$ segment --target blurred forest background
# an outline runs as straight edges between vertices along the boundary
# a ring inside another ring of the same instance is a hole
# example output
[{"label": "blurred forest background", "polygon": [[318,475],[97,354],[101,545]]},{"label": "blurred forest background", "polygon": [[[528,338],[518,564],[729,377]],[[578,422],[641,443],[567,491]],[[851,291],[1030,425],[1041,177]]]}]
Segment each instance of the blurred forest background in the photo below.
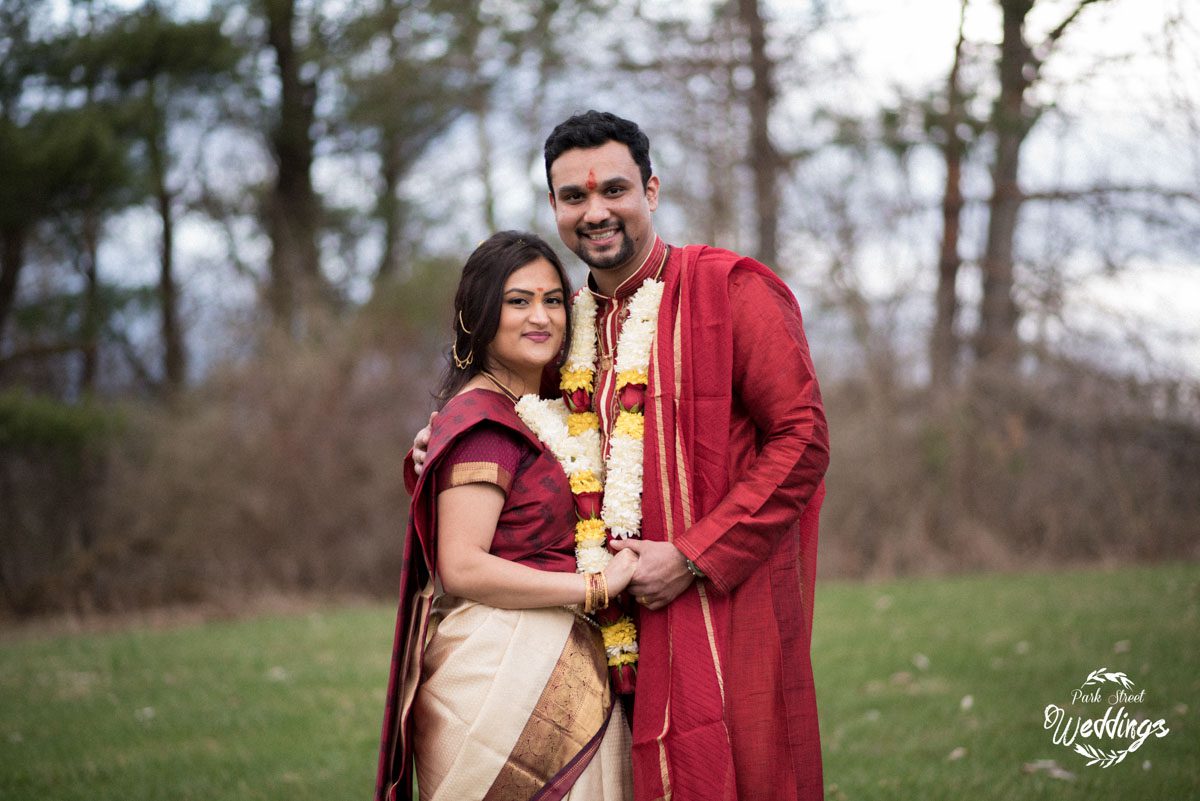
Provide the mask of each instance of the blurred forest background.
[{"label": "blurred forest background", "polygon": [[541,141],[566,115],[597,106],[637,120],[649,134],[664,193],[657,226],[669,243],[708,242],[753,255],[778,270],[802,302],[834,442],[819,557],[824,575],[859,576],[1200,558],[1200,7],[1189,0],[775,0],[546,0],[177,0],[4,0],[0,5],[0,616],[119,610],[180,602],[235,604],[268,594],[393,595],[407,503],[400,467],[413,434],[425,421],[450,338],[449,301],[463,258],[490,230],[535,229],[560,248],[546,204]]}]

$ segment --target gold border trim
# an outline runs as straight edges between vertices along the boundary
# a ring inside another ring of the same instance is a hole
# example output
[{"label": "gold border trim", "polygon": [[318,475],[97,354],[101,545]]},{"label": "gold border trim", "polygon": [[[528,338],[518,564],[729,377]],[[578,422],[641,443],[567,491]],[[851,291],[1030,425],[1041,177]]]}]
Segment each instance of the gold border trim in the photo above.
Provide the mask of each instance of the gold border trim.
[{"label": "gold border trim", "polygon": [[702,609],[703,617],[716,676],[723,706],[725,705],[725,695],[723,675],[715,639],[715,633],[710,606],[706,591],[702,583],[697,580],[696,584]]},{"label": "gold border trim", "polygon": [[[652,345],[651,359],[650,363],[656,389],[655,405],[656,415],[655,432],[657,443],[662,505],[664,510],[665,528],[668,543],[673,541],[674,529],[673,507],[666,458],[665,430],[663,420],[663,414],[660,355],[658,351],[659,338],[657,332]],[[672,794],[664,739],[669,731],[670,721],[670,698],[669,693],[664,710],[663,729],[656,739],[658,747],[660,772],[660,778],[664,793],[659,801],[670,801]],[[673,653],[668,619],[668,667],[672,663]],[[670,615],[669,608],[664,613]]]},{"label": "gold border trim", "polygon": [[[681,394],[681,323],[683,283],[685,263],[681,268],[680,280],[681,282],[680,301],[677,307],[673,335],[673,356],[675,368],[675,418],[676,432],[675,437],[677,468],[676,472],[679,480],[685,531],[692,526],[692,509],[688,479],[687,465],[683,457],[680,431],[679,401]],[[715,638],[715,629],[710,605],[705,588],[699,580],[695,582],[697,590],[714,668],[723,707],[725,702],[723,671]]]},{"label": "gold border trim", "polygon": [[[659,749],[660,777],[664,793],[663,799],[671,799],[673,792],[671,786],[665,742],[665,738],[670,728],[671,708],[671,696],[669,690],[664,710],[664,722],[663,729],[657,740]],[[670,630],[668,617],[668,670],[673,663],[673,641]],[[669,616],[669,606],[667,612]]]},{"label": "gold border trim", "polygon": [[663,504],[665,529],[668,543],[673,540],[673,509],[668,478],[668,466],[666,460],[665,433],[664,429],[661,378],[661,370],[658,358],[658,339],[657,334],[652,344],[651,361],[651,372],[656,390],[656,396],[654,400],[656,415],[655,426],[655,432],[657,443],[662,505]]},{"label": "gold border trim", "polygon": [[452,466],[447,484],[440,489],[447,489],[474,483],[490,483],[499,486],[506,494],[512,486],[512,474],[494,462],[461,462]]},{"label": "gold border trim", "polygon": [[[578,754],[606,723],[613,698],[609,690],[607,670],[598,645],[598,636],[587,625],[576,619],[558,660],[516,743],[482,801],[524,801],[540,791]],[[573,712],[568,721],[563,721],[564,709]]]},{"label": "gold border trim", "polygon": [[685,531],[693,525],[688,478],[687,464],[683,457],[681,437],[679,430],[680,419],[679,414],[679,401],[681,394],[681,321],[683,284],[683,269],[681,268],[680,302],[677,306],[673,332],[673,355],[675,391],[674,395],[675,429],[676,471],[680,485],[683,519],[683,526]]}]

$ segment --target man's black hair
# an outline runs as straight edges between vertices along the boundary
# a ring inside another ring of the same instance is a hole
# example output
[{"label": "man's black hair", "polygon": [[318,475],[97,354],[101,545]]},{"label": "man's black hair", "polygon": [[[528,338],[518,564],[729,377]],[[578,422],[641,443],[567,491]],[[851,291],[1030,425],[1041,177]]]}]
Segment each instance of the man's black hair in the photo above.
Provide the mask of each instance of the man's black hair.
[{"label": "man's black hair", "polygon": [[545,170],[549,189],[554,192],[550,176],[551,166],[555,160],[567,150],[578,148],[597,148],[610,141],[619,142],[627,146],[634,161],[639,167],[644,189],[652,175],[648,138],[635,123],[608,112],[590,111],[572,116],[554,128],[544,145]]}]

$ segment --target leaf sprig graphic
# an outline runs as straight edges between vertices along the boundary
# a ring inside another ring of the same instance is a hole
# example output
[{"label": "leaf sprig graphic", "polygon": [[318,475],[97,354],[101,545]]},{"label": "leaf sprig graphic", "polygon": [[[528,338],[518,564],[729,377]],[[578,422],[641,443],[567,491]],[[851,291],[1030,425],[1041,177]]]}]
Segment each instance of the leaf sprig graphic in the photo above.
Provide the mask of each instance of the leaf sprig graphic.
[{"label": "leaf sprig graphic", "polygon": [[1131,688],[1135,683],[1123,672],[1108,672],[1107,667],[1101,667],[1091,672],[1086,679],[1082,686],[1089,686],[1095,684],[1101,684],[1109,682],[1118,684],[1125,689]]},{"label": "leaf sprig graphic", "polygon": [[1102,769],[1123,761],[1130,751],[1129,748],[1119,751],[1113,750],[1105,751],[1092,746],[1077,743],[1074,747],[1075,751],[1089,760],[1087,766],[1099,764]]}]

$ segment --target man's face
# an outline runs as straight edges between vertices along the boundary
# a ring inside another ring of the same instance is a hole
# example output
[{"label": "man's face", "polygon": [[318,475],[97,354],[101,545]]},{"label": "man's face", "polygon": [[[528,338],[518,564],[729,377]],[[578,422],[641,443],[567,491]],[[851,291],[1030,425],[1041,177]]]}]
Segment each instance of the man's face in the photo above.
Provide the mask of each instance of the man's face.
[{"label": "man's face", "polygon": [[590,267],[597,270],[635,269],[653,244],[652,212],[657,208],[658,178],[654,175],[643,190],[640,172],[627,146],[614,140],[596,148],[566,150],[550,166],[552,188],[550,199],[561,240]]}]

